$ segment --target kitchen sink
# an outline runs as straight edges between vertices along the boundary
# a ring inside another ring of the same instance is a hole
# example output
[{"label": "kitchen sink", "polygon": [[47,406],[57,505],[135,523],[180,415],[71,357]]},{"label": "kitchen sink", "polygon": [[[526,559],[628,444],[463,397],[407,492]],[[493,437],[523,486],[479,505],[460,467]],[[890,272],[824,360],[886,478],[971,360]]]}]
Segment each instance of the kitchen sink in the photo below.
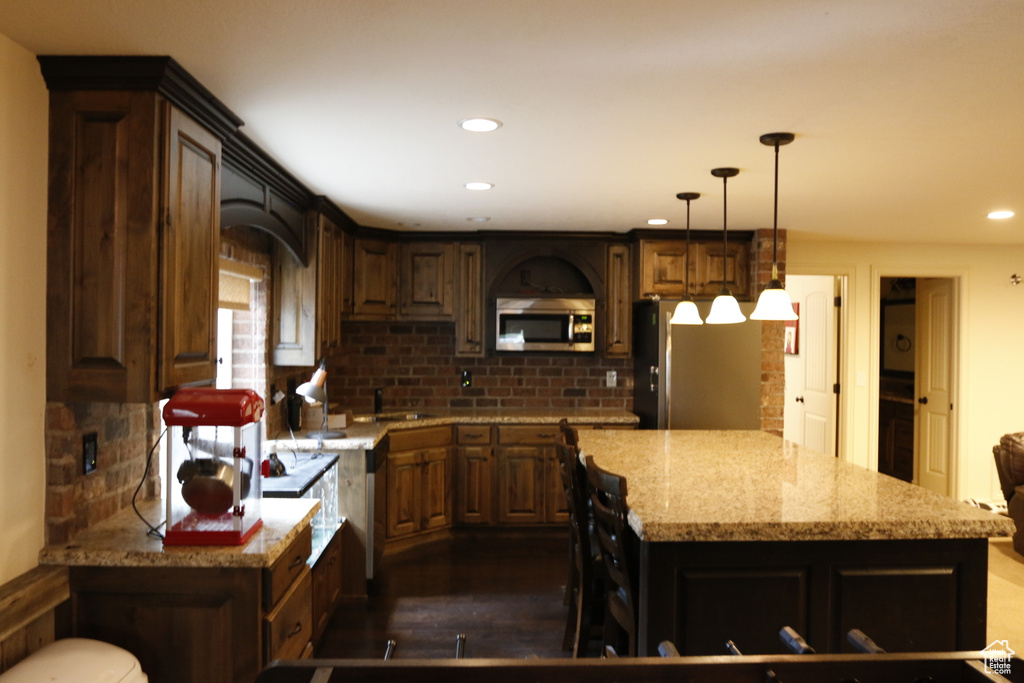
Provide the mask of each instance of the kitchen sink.
[{"label": "kitchen sink", "polygon": [[368,415],[358,415],[353,417],[353,421],[359,423],[373,423],[390,422],[413,421],[432,417],[432,415],[421,413],[411,412],[409,413],[388,413]]}]

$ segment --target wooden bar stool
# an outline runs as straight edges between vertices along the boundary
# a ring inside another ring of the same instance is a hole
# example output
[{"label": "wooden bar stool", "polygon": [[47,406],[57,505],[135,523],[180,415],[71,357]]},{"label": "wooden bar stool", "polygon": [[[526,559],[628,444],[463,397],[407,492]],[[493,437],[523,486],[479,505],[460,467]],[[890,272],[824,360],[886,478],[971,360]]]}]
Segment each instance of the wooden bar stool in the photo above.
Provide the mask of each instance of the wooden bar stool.
[{"label": "wooden bar stool", "polygon": [[611,473],[598,467],[591,456],[586,456],[586,471],[595,526],[607,576],[604,627],[604,646],[611,645],[620,656],[636,656],[637,627],[634,577],[636,573],[633,567],[634,556],[628,544],[627,497],[627,481],[625,477]]}]

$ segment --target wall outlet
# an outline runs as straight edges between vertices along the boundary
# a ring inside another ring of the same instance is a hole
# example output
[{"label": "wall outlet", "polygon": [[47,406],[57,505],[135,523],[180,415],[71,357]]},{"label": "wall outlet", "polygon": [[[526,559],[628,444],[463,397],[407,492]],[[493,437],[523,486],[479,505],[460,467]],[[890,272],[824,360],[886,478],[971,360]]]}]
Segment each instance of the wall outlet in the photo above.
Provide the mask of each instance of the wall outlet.
[{"label": "wall outlet", "polygon": [[617,372],[614,370],[610,370],[606,372],[606,387],[613,388],[617,386]]},{"label": "wall outlet", "polygon": [[83,435],[82,468],[83,474],[87,475],[97,470],[97,457],[98,453],[97,438],[97,433],[94,432]]},{"label": "wall outlet", "polygon": [[461,387],[472,387],[472,373],[468,370],[463,370],[461,374]]}]

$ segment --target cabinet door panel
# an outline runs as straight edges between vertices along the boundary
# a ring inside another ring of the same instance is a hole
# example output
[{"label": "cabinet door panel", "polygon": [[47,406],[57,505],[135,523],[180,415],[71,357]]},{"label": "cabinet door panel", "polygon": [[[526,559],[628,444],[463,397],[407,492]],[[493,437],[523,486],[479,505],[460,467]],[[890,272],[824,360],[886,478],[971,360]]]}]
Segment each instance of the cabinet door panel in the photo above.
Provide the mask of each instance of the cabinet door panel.
[{"label": "cabinet door panel", "polygon": [[492,524],[494,520],[493,502],[494,474],[492,451],[490,446],[461,446],[457,449],[455,479],[455,522],[462,524]]},{"label": "cabinet door panel", "polygon": [[607,253],[606,262],[605,323],[605,355],[609,357],[629,356],[631,352],[632,322],[632,314],[630,258],[630,251],[628,245],[609,245]]},{"label": "cabinet door panel", "polygon": [[388,494],[387,501],[388,537],[392,538],[417,532],[419,525],[420,494],[418,457],[416,452],[405,453],[393,453],[388,456]]},{"label": "cabinet door panel", "polygon": [[454,295],[455,245],[451,243],[407,243],[402,245],[401,256],[401,317],[409,319],[452,320],[454,312]]},{"label": "cabinet door panel", "polygon": [[388,319],[395,315],[397,254],[395,244],[384,240],[366,239],[356,239],[354,246],[354,262],[353,317],[369,319]]},{"label": "cabinet door panel", "polygon": [[446,527],[450,525],[451,511],[450,480],[448,466],[448,448],[431,448],[422,452],[420,474],[422,513],[420,528],[426,530]]},{"label": "cabinet door panel", "polygon": [[175,108],[170,106],[168,128],[168,177],[166,187],[166,216],[163,234],[162,343],[161,390],[186,384],[210,381],[216,377],[216,325],[220,216],[220,142],[218,138]]},{"label": "cabinet door panel", "polygon": [[545,463],[545,521],[549,523],[569,523],[568,505],[561,476],[559,462],[556,450],[552,447],[541,447]]},{"label": "cabinet door panel", "polygon": [[[749,270],[749,245],[744,243],[730,242],[723,246],[721,242],[709,242],[700,244],[697,251],[697,284],[694,292],[696,296],[712,297],[718,294],[724,283],[737,299],[750,299]],[[725,255],[723,260],[723,250]]]},{"label": "cabinet door panel", "polygon": [[514,446],[502,448],[499,455],[499,479],[501,483],[499,490],[499,522],[507,524],[525,523],[532,524],[544,522],[544,492],[545,460],[535,447],[522,447]]},{"label": "cabinet door panel", "polygon": [[459,244],[458,285],[456,290],[457,312],[455,318],[456,346],[455,355],[461,357],[484,357],[484,308],[482,274],[482,245],[478,244]]}]

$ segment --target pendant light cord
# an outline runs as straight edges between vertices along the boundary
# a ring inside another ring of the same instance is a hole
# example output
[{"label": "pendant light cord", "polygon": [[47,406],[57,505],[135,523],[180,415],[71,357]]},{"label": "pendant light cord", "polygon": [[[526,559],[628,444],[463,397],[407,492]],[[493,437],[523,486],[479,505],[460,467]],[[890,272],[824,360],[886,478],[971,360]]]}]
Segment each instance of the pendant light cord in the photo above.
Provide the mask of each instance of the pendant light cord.
[{"label": "pendant light cord", "polygon": [[773,272],[777,271],[777,249],[778,239],[777,234],[778,230],[777,225],[778,195],[779,159],[779,141],[776,139],[774,146],[775,152],[775,167],[774,190],[773,228]]},{"label": "pendant light cord", "polygon": [[689,296],[689,274],[690,252],[690,199],[686,199],[687,208],[686,221],[686,261],[684,267],[685,272],[684,283],[684,296]]},{"label": "pendant light cord", "polygon": [[723,258],[722,287],[726,289],[727,257],[727,182],[728,176],[723,176]]}]

